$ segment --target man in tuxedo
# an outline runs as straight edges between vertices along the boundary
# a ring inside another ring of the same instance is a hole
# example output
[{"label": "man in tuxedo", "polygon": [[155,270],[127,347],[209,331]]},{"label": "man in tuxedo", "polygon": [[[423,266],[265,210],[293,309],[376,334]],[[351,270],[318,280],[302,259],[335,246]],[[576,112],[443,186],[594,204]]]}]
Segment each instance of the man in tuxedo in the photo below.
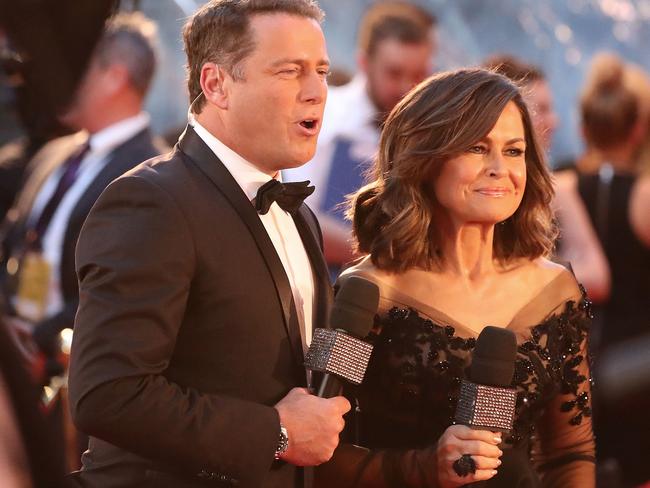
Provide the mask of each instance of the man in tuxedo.
[{"label": "man in tuxedo", "polygon": [[312,328],[326,326],[331,294],[317,221],[301,200],[312,190],[305,184],[285,185],[280,182],[280,170],[301,165],[313,156],[327,92],[326,80],[329,64],[320,22],[322,13],[313,0],[211,0],[190,19],[183,32],[189,72],[190,123],[171,154],[145,162],[108,186],[85,222],[76,253],[81,295],[72,348],[70,391],[73,418],[80,429],[92,436],[78,477],[84,486],[192,487],[237,485],[241,488],[310,486],[312,466],[330,459],[350,404],[342,397],[323,399],[310,394],[303,356],[311,338]]},{"label": "man in tuxedo", "polygon": [[165,149],[155,144],[149,128],[149,116],[141,109],[155,69],[154,35],[155,26],[140,14],[121,14],[110,22],[98,43],[74,100],[66,113],[62,115],[62,122],[80,132],[56,139],[45,145],[30,162],[30,175],[2,227],[2,265],[0,273],[8,315],[9,328],[24,347],[23,352],[28,355],[38,352],[45,354],[50,375],[60,373],[60,368],[54,359],[57,353],[59,332],[72,327],[78,303],[78,287],[74,262],[75,247],[83,222],[95,201],[110,182],[143,160],[158,154]]}]

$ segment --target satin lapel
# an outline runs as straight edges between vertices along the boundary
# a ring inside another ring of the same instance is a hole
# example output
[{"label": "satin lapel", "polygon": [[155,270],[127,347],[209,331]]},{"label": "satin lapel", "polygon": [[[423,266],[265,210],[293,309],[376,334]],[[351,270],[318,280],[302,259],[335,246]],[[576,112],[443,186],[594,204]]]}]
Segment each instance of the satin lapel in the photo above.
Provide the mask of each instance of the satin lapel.
[{"label": "satin lapel", "polygon": [[244,223],[248,228],[273,278],[278,298],[282,305],[284,325],[289,338],[295,360],[302,367],[303,359],[302,341],[290,284],[281,261],[257,213],[249,200],[230,173],[216,156],[189,125],[179,140],[179,148],[212,182],[229,201]]},{"label": "satin lapel", "polygon": [[325,328],[329,325],[329,313],[331,308],[332,298],[332,291],[330,282],[328,269],[320,246],[316,237],[318,230],[309,225],[311,221],[316,226],[316,219],[304,203],[293,218],[311,262],[314,273],[316,286],[316,312],[314,324],[314,328],[318,327]]}]

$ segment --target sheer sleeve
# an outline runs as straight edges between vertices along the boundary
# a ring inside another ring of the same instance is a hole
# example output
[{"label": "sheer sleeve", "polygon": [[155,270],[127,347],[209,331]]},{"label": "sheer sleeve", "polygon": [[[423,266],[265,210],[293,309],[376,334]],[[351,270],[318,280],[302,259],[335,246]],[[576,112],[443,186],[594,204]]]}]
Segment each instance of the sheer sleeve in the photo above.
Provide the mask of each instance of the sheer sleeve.
[{"label": "sheer sleeve", "polygon": [[595,446],[591,418],[591,385],[590,362],[588,350],[588,330],[591,319],[590,303],[585,294],[584,289],[580,288],[569,301],[564,304],[565,311],[559,315],[556,332],[547,338],[549,349],[554,349],[556,360],[551,360],[548,367],[557,379],[557,391],[538,422],[535,448],[532,455],[545,487],[574,487],[587,488],[595,486]]},{"label": "sheer sleeve", "polygon": [[[405,393],[421,389],[423,344],[417,344],[417,338],[413,335],[423,321],[413,313],[408,321],[409,328],[397,329],[394,321],[406,324],[407,316],[386,310],[390,307],[385,299],[386,291],[382,284],[366,273],[356,272],[350,275],[342,275],[335,285],[335,293],[348,276],[358,276],[376,282],[381,290],[380,311],[375,319],[375,325],[367,340],[374,345],[373,355],[365,376],[363,388],[348,387],[344,393],[355,407],[346,418],[346,428],[342,435],[342,441],[329,462],[316,468],[315,488],[413,488],[438,487],[435,437],[423,445],[397,438],[394,433],[403,427],[417,422],[417,415],[408,408],[422,399],[418,396],[403,403]],[[353,444],[358,442],[372,446],[391,446],[400,445],[403,447],[363,447]],[[397,353],[393,346],[402,344]],[[400,409],[406,404],[410,405],[405,409]],[[380,441],[374,436],[383,436]]]},{"label": "sheer sleeve", "polygon": [[332,459],[327,463],[317,468],[315,488],[330,488],[334,486],[341,488],[434,488],[439,486],[436,474],[437,464],[435,446],[425,449],[375,449],[371,450],[350,444],[342,444],[336,451]]}]

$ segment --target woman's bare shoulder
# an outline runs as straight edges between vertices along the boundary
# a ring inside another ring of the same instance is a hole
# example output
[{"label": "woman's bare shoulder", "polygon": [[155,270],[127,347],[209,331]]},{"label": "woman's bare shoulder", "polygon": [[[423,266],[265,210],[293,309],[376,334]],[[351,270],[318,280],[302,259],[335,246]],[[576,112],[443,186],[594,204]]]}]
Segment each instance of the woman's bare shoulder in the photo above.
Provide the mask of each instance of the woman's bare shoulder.
[{"label": "woman's bare shoulder", "polygon": [[353,265],[345,269],[339,276],[336,283],[341,283],[353,276],[363,278],[372,281],[385,281],[389,275],[385,272],[377,268],[372,262],[370,256],[366,256],[356,261]]},{"label": "woman's bare shoulder", "polygon": [[561,264],[544,257],[541,257],[534,260],[530,261],[530,266],[531,280],[535,283],[540,292],[546,288],[552,287],[563,295],[568,299],[576,299],[580,297],[582,293],[580,287],[572,270],[569,264]]}]

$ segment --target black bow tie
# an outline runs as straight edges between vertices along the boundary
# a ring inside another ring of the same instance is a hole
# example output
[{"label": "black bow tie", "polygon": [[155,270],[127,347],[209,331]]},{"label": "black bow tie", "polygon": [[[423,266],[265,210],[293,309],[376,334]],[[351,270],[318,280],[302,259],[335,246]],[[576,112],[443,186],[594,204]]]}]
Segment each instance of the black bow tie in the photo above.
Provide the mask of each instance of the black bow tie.
[{"label": "black bow tie", "polygon": [[272,179],[260,187],[255,198],[255,207],[259,214],[266,214],[269,210],[273,202],[277,202],[282,209],[293,214],[300,206],[303,202],[305,198],[313,193],[315,188],[309,185],[309,181],[286,183],[282,183],[274,179]]}]

